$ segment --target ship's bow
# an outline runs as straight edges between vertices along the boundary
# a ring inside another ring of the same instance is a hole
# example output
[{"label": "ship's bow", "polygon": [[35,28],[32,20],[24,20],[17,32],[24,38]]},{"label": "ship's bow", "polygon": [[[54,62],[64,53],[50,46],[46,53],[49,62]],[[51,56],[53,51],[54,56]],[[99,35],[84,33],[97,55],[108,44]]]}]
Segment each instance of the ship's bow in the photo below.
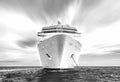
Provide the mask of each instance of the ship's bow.
[{"label": "ship's bow", "polygon": [[41,43],[40,41],[38,45],[39,53],[41,58],[42,66],[45,68],[72,68],[78,64],[77,59],[80,53],[81,44],[77,41],[70,37],[70,36],[62,34],[58,34],[60,35],[55,35],[49,38],[44,40]]}]

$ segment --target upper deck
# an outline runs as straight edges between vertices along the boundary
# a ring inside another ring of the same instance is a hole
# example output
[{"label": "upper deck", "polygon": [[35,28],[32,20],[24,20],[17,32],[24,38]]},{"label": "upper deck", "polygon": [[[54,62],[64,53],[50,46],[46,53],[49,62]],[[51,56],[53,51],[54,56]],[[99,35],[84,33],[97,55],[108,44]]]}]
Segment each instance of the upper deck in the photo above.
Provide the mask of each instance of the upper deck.
[{"label": "upper deck", "polygon": [[77,31],[77,29],[73,27],[71,27],[68,25],[52,25],[54,26],[43,27],[41,31],[41,32],[45,33],[49,33],[60,32],[72,33],[76,33]]},{"label": "upper deck", "polygon": [[38,36],[41,36],[45,34],[50,34],[57,33],[61,33],[74,34],[81,34],[79,33],[78,33],[76,28],[74,27],[72,27],[68,25],[63,25],[59,24],[57,25],[47,26],[42,28],[41,32],[38,32]]}]

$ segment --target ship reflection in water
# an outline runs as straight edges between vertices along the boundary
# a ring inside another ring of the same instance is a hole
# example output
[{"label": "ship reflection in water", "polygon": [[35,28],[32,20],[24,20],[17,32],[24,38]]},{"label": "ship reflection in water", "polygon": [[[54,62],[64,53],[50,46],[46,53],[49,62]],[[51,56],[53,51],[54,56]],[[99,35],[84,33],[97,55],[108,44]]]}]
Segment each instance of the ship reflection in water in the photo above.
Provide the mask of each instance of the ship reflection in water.
[{"label": "ship reflection in water", "polygon": [[74,82],[76,79],[76,82],[79,78],[79,75],[77,71],[69,70],[60,70],[62,71],[53,70],[49,71],[51,70],[47,71],[44,71],[44,72],[41,76],[38,81],[41,82]]},{"label": "ship reflection in water", "polygon": [[76,69],[60,70],[49,70],[37,68],[32,69],[30,68],[20,70],[19,68],[19,70],[11,71],[2,72],[1,70],[0,75],[0,80],[1,80],[0,82],[120,82],[120,71],[119,73],[120,67],[80,67]]}]

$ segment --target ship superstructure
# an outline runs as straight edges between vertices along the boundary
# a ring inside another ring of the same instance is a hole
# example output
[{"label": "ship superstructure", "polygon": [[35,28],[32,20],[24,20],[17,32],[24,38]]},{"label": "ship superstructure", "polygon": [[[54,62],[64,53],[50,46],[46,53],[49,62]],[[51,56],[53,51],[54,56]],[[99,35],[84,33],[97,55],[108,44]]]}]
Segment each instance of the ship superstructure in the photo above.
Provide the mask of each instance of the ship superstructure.
[{"label": "ship superstructure", "polygon": [[55,25],[44,27],[42,28],[41,32],[38,32],[39,41],[38,42],[38,48],[39,52],[42,65],[45,68],[73,68],[73,67],[78,65],[78,58],[80,53],[81,47],[81,45],[79,41],[76,40],[80,37],[81,33],[78,33],[76,28],[74,27],[72,27],[68,25],[61,25],[59,21],[58,24],[59,25]]}]

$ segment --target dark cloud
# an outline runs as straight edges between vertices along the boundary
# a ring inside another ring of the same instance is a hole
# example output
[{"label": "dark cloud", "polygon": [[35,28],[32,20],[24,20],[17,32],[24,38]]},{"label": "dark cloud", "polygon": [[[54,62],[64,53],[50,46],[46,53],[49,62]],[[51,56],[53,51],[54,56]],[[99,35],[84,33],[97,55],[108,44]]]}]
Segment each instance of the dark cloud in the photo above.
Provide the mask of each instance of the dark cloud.
[{"label": "dark cloud", "polygon": [[119,50],[115,49],[117,50],[111,50],[110,52],[114,54],[120,54],[120,48]]},{"label": "dark cloud", "polygon": [[95,8],[95,7],[99,5],[104,1],[102,0],[82,0],[81,3],[82,1],[82,5],[80,9],[84,11],[85,10],[86,11],[87,10],[88,11]]},{"label": "dark cloud", "polygon": [[0,6],[5,7],[7,8],[8,6],[11,7],[9,6],[17,8],[19,7],[19,1],[17,0],[10,0],[12,1],[8,0],[0,0]]},{"label": "dark cloud", "polygon": [[11,59],[13,60],[6,59],[8,60],[0,60],[0,66],[21,66],[19,65],[23,66],[25,64],[20,64],[23,62],[21,60],[17,60]]},{"label": "dark cloud", "polygon": [[76,16],[76,17],[73,22],[73,24],[75,24],[79,26],[83,26],[80,28],[82,28],[88,32],[100,27],[106,27],[111,24],[116,22],[116,21],[120,20],[120,3],[119,5],[120,1],[118,0],[82,0],[81,3],[80,9]]},{"label": "dark cloud", "polygon": [[17,11],[17,12],[20,11],[23,13],[27,14],[29,17],[35,20],[41,20],[45,22],[47,21],[47,18],[50,18],[52,21],[55,17],[56,19],[61,16],[59,15],[62,13],[64,13],[64,11],[72,1],[73,0],[11,0],[13,1],[7,0],[1,0],[0,3],[1,3],[0,5],[5,7],[6,8],[10,8]]},{"label": "dark cloud", "polygon": [[72,0],[43,0],[43,4],[45,6],[43,6],[46,13],[47,11],[47,14],[52,15],[56,14],[57,15],[62,14],[60,13],[64,13],[60,11],[62,11],[66,8],[71,1]]},{"label": "dark cloud", "polygon": [[101,61],[102,62],[104,60],[109,60],[116,59],[120,59],[120,50],[115,51],[117,50],[113,51],[112,52],[112,53],[102,55],[92,54],[85,54],[80,56],[79,61]]},{"label": "dark cloud", "polygon": [[22,61],[14,60],[0,60],[0,63],[17,63]]},{"label": "dark cloud", "polygon": [[23,48],[30,47],[34,47],[35,46],[37,42],[36,38],[27,38],[23,40],[20,40],[16,42],[17,44],[18,45]]},{"label": "dark cloud", "polygon": [[100,49],[104,49],[107,48],[105,49],[109,48],[120,47],[120,44],[112,45],[106,45],[100,44],[98,45],[92,46]]},{"label": "dark cloud", "polygon": [[[69,3],[72,3],[76,0],[11,0],[13,1],[7,0],[0,0],[0,6],[2,6],[9,9],[9,8],[15,10],[15,11],[27,14],[29,17],[35,20],[41,20],[45,22],[46,23],[48,23],[47,19],[52,19],[49,21],[57,21],[58,17],[62,14],[65,13],[65,9],[71,4]],[[109,24],[119,19],[120,18],[119,7],[118,5],[119,1],[117,0],[116,1],[112,0],[82,0],[78,2],[82,4],[78,4],[81,5],[79,10],[78,11],[78,16],[77,14],[74,23],[79,25],[81,24],[88,25],[90,27],[94,26],[95,25],[102,25]],[[117,3],[117,7],[116,5]],[[91,24],[92,26],[90,26]]]}]

